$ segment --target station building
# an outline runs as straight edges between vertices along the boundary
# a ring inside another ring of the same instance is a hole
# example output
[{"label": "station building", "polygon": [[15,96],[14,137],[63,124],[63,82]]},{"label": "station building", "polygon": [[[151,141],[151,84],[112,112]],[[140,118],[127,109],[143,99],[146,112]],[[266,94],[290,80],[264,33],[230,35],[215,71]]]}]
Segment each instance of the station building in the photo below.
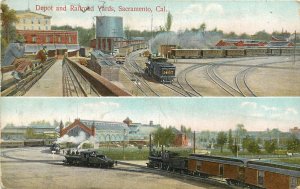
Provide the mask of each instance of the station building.
[{"label": "station building", "polygon": [[75,119],[75,121],[66,127],[64,127],[61,123],[60,128],[60,137],[64,136],[65,135],[72,136],[76,137],[77,135],[78,137],[80,132],[84,132],[87,138],[91,136],[96,137],[99,142],[117,142],[128,141],[128,136],[129,130],[126,124],[119,122],[98,121],[96,120],[87,120]]}]

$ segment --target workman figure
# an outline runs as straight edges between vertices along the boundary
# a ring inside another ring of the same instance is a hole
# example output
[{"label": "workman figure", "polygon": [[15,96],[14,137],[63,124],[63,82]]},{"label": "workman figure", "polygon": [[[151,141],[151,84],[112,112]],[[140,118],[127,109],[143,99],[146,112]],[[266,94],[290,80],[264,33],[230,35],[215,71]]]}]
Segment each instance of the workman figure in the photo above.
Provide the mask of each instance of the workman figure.
[{"label": "workman figure", "polygon": [[14,42],[9,44],[5,52],[5,54],[2,63],[2,67],[7,66],[13,65],[15,66],[15,70],[12,73],[13,77],[17,80],[20,80],[22,75],[25,73],[26,69],[28,69],[32,68],[32,61],[26,58],[24,58],[25,47],[24,43],[25,41],[21,39],[19,39]]},{"label": "workman figure", "polygon": [[37,52],[35,59],[39,61],[39,64],[43,65],[43,63],[45,63],[47,59],[47,56],[48,52],[47,54],[46,46],[43,46],[43,48]]}]

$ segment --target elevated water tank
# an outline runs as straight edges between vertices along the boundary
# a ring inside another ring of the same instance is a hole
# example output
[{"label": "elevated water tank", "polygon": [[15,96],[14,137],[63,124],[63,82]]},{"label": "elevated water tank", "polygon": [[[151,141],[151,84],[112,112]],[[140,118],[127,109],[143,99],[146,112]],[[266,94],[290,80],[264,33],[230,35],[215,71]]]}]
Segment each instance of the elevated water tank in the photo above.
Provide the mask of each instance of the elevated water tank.
[{"label": "elevated water tank", "polygon": [[96,38],[123,38],[123,18],[121,17],[103,16],[97,16],[96,19]]}]

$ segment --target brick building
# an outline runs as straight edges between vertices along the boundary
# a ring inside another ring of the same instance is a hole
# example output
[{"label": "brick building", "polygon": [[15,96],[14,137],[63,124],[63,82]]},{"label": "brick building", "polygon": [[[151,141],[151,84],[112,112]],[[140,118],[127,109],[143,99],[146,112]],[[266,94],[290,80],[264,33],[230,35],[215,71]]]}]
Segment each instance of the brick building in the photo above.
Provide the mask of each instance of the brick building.
[{"label": "brick building", "polygon": [[189,140],[187,135],[185,135],[187,134],[180,131],[175,128],[171,128],[173,129],[173,133],[176,135],[175,139],[173,143],[173,145],[182,147],[183,146],[188,146],[188,142]]},{"label": "brick building", "polygon": [[240,47],[264,47],[268,44],[266,42],[257,40],[240,39],[221,39],[216,45],[216,47],[231,47],[235,48]]}]

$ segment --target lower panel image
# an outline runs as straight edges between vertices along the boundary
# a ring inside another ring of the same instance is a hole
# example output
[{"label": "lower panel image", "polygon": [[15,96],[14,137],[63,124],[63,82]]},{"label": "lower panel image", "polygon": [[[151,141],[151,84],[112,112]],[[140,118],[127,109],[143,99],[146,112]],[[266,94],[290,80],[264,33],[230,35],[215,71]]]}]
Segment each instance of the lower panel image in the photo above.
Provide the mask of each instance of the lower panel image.
[{"label": "lower panel image", "polygon": [[134,188],[181,188],[244,188],[295,189],[300,187],[300,128],[299,124],[300,98],[25,98],[1,98],[1,188]]}]

